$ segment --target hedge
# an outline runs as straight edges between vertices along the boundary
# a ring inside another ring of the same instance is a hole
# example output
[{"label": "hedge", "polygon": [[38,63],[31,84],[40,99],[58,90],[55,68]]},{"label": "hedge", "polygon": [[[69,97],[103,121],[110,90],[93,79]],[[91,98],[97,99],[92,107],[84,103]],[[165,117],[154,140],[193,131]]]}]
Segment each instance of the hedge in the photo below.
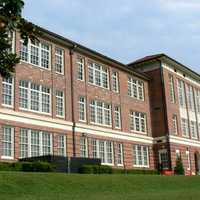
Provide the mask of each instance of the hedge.
[{"label": "hedge", "polygon": [[160,173],[156,170],[152,170],[142,169],[141,170],[137,169],[119,169],[113,168],[109,166],[93,165],[83,165],[79,170],[80,173],[85,174],[144,174],[155,175]]},{"label": "hedge", "polygon": [[51,164],[47,162],[42,162],[36,161],[38,162],[24,162],[8,163],[0,162],[0,171],[16,171],[33,172],[53,172],[54,170],[54,166]]}]

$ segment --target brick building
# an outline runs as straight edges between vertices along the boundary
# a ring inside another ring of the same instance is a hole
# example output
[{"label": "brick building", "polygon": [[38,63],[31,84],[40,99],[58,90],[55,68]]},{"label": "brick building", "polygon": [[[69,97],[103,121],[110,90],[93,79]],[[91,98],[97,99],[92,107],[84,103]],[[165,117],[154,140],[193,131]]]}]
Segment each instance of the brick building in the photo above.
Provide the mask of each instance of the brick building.
[{"label": "brick building", "polygon": [[[13,36],[13,50],[21,57],[21,61],[17,66],[12,78],[0,78],[0,124],[1,128],[0,141],[1,148],[0,157],[2,161],[14,161],[20,158],[52,154],[55,155],[96,158],[100,158],[103,164],[126,169],[137,168],[155,169],[161,162],[164,168],[173,168],[177,155],[182,156],[187,174],[197,173],[199,160],[198,147],[200,143],[198,139],[198,124],[200,96],[198,88],[199,84],[199,76],[184,66],[165,55],[158,55],[139,60],[127,66],[121,63],[49,31],[39,28],[42,33],[40,41],[34,44],[30,42],[25,46],[18,33]],[[190,97],[186,99],[185,89],[187,92],[187,85],[189,91]],[[185,124],[185,129],[181,128],[181,124]],[[176,82],[178,83],[179,92],[177,91]],[[197,138],[192,137],[196,132]],[[182,136],[182,129],[186,137]],[[194,96],[196,100],[191,103]]]}]

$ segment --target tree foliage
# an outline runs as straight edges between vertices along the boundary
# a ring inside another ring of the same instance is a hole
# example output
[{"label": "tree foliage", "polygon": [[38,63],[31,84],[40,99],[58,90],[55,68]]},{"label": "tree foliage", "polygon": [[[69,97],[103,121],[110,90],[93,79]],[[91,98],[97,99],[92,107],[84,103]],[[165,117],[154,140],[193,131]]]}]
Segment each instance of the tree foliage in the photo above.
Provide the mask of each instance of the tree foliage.
[{"label": "tree foliage", "polygon": [[12,34],[17,30],[20,34],[21,38],[23,39],[25,44],[27,44],[29,37],[33,43],[36,39],[37,41],[37,36],[39,33],[34,25],[31,23],[22,18],[22,10],[24,6],[24,2],[21,0],[0,0],[0,74],[5,77],[6,77],[10,76],[12,72],[14,72],[16,64],[19,63],[20,59],[19,58],[16,54],[11,51],[12,47]]},{"label": "tree foliage", "polygon": [[179,156],[176,160],[175,173],[175,174],[180,175],[184,175],[184,169],[181,157]]}]

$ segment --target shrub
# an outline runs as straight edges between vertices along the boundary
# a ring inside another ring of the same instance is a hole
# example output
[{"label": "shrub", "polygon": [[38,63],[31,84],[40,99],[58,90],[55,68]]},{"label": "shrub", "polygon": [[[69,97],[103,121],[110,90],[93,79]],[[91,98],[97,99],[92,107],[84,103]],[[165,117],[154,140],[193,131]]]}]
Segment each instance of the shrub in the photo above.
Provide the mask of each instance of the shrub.
[{"label": "shrub", "polygon": [[22,162],[22,171],[29,172],[53,172],[54,170],[54,166],[51,164],[47,162],[42,162],[36,161],[38,162]]},{"label": "shrub", "polygon": [[21,163],[11,163],[1,162],[0,165],[0,171],[21,171],[22,165],[21,167]]},{"label": "shrub", "polygon": [[174,170],[176,175],[184,175],[184,169],[181,157],[179,156],[176,160],[176,165]]}]

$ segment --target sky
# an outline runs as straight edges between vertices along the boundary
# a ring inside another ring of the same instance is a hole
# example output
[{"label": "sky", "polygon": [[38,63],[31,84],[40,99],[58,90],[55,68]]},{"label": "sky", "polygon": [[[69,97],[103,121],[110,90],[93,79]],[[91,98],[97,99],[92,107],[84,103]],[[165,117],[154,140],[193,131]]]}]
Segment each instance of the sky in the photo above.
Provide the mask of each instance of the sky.
[{"label": "sky", "polygon": [[123,63],[127,64],[142,57],[153,54],[164,53],[175,59],[199,73],[200,73],[200,0],[25,0],[25,6],[23,12],[23,16],[34,23],[56,33],[61,35]]}]

